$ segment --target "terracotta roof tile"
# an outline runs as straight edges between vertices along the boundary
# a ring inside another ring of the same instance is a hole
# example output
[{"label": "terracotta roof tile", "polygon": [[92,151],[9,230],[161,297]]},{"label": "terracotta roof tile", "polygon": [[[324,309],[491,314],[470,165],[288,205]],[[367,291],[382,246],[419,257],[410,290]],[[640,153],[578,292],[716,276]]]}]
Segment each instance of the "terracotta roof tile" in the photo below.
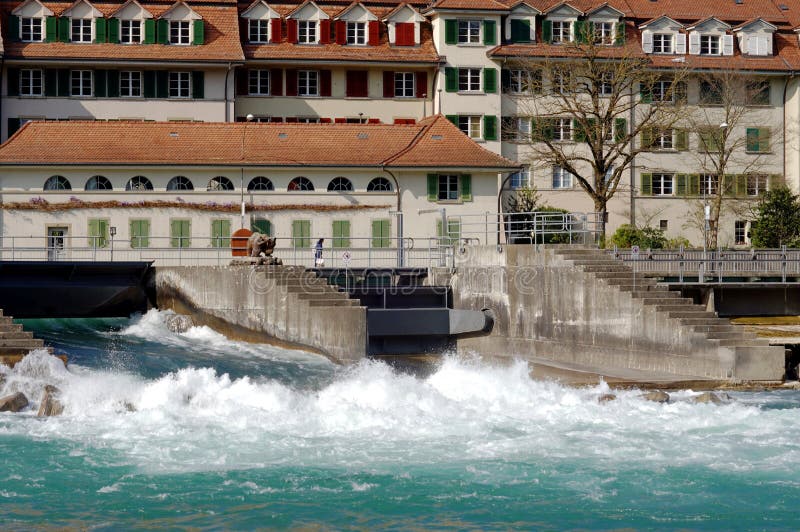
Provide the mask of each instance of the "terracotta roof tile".
[{"label": "terracotta roof tile", "polygon": [[[54,42],[50,43],[25,43],[12,41],[7,38],[7,17],[12,10],[22,3],[21,2],[0,2],[0,9],[2,13],[2,27],[6,58],[41,59],[129,60],[162,61],[241,61],[244,57],[238,33],[238,19],[237,10],[234,3],[216,2],[212,5],[187,2],[205,21],[205,43],[201,45],[175,46],[156,44],[123,45],[112,43],[87,44]],[[171,7],[173,3],[155,4],[142,3],[143,7],[149,11],[156,17]],[[114,3],[97,3],[93,5],[107,16],[115,12],[124,2]],[[57,15],[70,7],[72,3],[43,3]]]},{"label": "terracotta roof tile", "polygon": [[439,115],[414,125],[358,124],[185,123],[153,122],[29,122],[0,147],[0,165],[50,164],[109,165],[123,164],[218,165],[375,167],[384,165],[395,167],[453,167],[498,169],[513,168],[517,165],[479,146]]},{"label": "terracotta roof tile", "polygon": [[438,0],[431,5],[427,10],[447,9],[478,10],[508,11],[508,6],[496,0]]}]

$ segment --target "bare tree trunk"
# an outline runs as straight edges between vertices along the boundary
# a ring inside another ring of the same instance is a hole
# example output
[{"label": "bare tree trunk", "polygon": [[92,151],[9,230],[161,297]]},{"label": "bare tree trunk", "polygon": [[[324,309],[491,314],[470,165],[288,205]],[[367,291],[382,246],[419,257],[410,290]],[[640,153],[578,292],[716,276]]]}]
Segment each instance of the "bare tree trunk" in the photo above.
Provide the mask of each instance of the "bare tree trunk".
[{"label": "bare tree trunk", "polygon": [[607,198],[602,196],[593,196],[595,214],[600,212],[600,216],[598,232],[598,239],[600,244],[605,248],[606,236],[607,203]]}]

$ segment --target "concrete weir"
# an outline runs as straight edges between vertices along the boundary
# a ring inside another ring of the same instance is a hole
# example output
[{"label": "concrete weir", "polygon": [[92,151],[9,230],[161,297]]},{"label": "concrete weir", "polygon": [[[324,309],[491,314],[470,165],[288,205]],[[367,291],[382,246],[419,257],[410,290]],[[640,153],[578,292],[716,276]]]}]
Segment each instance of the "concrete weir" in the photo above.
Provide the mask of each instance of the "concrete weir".
[{"label": "concrete weir", "polygon": [[301,268],[266,266],[232,265],[219,267],[197,266],[175,267],[158,267],[155,272],[155,292],[159,308],[193,315],[195,322],[207,324],[232,337],[259,339],[271,338],[277,343],[322,354],[341,364],[356,362],[367,356],[366,309],[313,274]]},{"label": "concrete weir", "polygon": [[606,374],[610,371],[648,373],[679,378],[749,381],[775,381],[783,379],[785,360],[784,348],[776,347],[748,332],[650,279],[636,273],[623,263],[596,249],[569,247],[520,245],[499,247],[481,246],[462,248],[457,255],[451,282],[455,309],[489,310],[494,319],[492,334],[461,337],[457,342],[459,352],[471,352],[493,357],[502,356],[528,358]]}]

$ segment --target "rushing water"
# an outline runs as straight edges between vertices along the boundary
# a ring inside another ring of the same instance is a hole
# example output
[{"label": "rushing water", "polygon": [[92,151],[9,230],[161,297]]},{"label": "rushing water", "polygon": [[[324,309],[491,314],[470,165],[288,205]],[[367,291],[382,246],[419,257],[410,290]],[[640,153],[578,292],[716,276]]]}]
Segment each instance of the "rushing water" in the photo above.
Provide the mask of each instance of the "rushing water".
[{"label": "rushing water", "polygon": [[[607,387],[578,389],[531,380],[524,362],[498,367],[448,357],[428,376],[413,376],[372,361],[345,370],[307,353],[229,341],[204,327],[177,335],[165,329],[161,313],[154,311],[133,320],[42,320],[24,324],[72,360],[68,370],[44,352],[30,356],[13,370],[0,366],[7,379],[2,394],[23,390],[33,406],[21,414],[0,413],[0,529],[22,529],[46,526],[110,529],[163,528],[481,529],[783,529],[800,529],[800,392],[790,391],[732,394],[734,401],[722,406],[692,404],[690,391],[673,394],[674,402],[664,405],[643,401],[636,391],[618,392],[619,400],[599,405],[597,398]],[[62,417],[39,419],[34,414],[45,383],[59,386],[66,409]]]}]

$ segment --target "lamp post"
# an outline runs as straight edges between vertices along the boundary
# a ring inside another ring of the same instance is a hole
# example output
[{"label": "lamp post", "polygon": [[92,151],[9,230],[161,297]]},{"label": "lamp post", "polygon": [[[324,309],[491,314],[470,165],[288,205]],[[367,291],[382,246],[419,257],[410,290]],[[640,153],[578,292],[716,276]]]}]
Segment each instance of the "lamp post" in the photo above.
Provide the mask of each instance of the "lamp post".
[{"label": "lamp post", "polygon": [[404,238],[403,211],[392,210],[387,214],[397,217],[397,264],[398,268],[404,267]]},{"label": "lamp post", "polygon": [[240,181],[241,212],[241,217],[240,228],[244,229],[245,221],[245,215],[246,211],[244,193],[244,167],[245,145],[247,126],[248,123],[254,120],[254,114],[247,114],[245,124],[243,128],[242,143],[242,148],[241,153],[242,163]]},{"label": "lamp post", "polygon": [[111,262],[113,262],[114,246],[114,238],[116,234],[116,227],[114,226],[110,226],[109,230],[111,241],[110,254],[110,258]]}]

